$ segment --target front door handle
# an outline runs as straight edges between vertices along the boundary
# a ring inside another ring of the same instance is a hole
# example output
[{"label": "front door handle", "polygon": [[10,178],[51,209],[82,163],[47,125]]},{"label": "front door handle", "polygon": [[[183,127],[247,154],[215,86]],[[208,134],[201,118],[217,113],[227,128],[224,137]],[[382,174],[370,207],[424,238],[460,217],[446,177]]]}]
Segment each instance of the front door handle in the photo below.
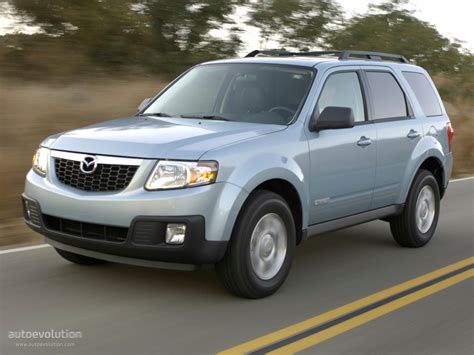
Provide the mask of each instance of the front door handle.
[{"label": "front door handle", "polygon": [[413,129],[411,129],[407,135],[408,138],[413,139],[418,138],[420,135],[421,134],[417,131]]},{"label": "front door handle", "polygon": [[362,136],[357,143],[358,146],[367,146],[371,144],[372,144],[372,143],[371,139],[364,136]]}]

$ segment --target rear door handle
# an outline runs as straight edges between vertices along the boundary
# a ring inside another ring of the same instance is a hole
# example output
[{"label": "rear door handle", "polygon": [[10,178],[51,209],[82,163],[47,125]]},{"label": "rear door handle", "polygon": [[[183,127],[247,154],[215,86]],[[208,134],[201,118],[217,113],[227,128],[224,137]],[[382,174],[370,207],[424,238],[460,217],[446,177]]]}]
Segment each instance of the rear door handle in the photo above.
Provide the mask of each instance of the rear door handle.
[{"label": "rear door handle", "polygon": [[371,144],[372,144],[372,143],[371,139],[364,136],[362,136],[357,143],[358,146],[367,146]]},{"label": "rear door handle", "polygon": [[421,134],[417,131],[413,129],[411,129],[407,135],[407,137],[411,139],[418,138],[420,135]]}]

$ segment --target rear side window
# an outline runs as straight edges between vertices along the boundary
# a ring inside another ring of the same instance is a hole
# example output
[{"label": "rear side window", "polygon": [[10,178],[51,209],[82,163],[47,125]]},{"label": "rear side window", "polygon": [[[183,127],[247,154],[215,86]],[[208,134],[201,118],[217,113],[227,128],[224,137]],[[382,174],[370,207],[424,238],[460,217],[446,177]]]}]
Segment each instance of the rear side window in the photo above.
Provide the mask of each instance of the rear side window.
[{"label": "rear side window", "polygon": [[415,95],[422,109],[425,116],[437,116],[442,115],[442,110],[435,92],[433,88],[424,74],[420,73],[410,72],[403,72],[403,75],[409,84]]},{"label": "rear side window", "polygon": [[370,71],[366,72],[368,81],[373,110],[373,120],[381,119],[403,117],[408,116],[407,111],[407,106],[405,96],[402,90],[393,75],[387,72],[377,72]]}]

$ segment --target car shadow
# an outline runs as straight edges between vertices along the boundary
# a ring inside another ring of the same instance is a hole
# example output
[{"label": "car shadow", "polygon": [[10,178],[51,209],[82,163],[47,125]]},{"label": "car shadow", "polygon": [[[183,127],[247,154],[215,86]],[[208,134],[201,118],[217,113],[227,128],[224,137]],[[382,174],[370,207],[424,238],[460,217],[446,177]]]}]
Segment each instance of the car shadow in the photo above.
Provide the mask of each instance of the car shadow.
[{"label": "car shadow", "polygon": [[[194,272],[167,270],[141,267],[121,264],[108,263],[92,267],[85,267],[69,264],[67,269],[73,272],[75,277],[94,278],[106,291],[112,284],[115,290],[126,286],[128,291],[135,290],[141,294],[181,297],[180,295],[192,293],[197,298],[204,297],[208,300],[236,299],[221,286],[212,265],[207,265]],[[308,268],[314,270],[322,270],[334,268],[335,260],[337,265],[344,265],[340,261],[346,260],[363,259],[371,254],[396,253],[397,246],[391,237],[387,222],[373,222],[369,225],[358,226],[316,236],[304,242],[297,249],[291,275],[296,275],[300,272],[306,273]],[[76,284],[81,285],[80,279]]]}]

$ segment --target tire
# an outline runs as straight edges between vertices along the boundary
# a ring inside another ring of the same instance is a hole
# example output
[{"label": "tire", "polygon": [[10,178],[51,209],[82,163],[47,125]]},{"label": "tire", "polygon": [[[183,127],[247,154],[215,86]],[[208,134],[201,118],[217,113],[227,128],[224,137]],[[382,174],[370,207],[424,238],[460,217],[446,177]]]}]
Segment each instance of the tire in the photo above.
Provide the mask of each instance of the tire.
[{"label": "tire", "polygon": [[59,255],[63,257],[65,259],[73,263],[83,265],[94,265],[99,264],[107,262],[106,261],[89,257],[73,253],[63,250],[56,248],[55,248]]},{"label": "tire", "polygon": [[[218,277],[224,286],[232,293],[240,297],[255,299],[266,297],[278,290],[288,275],[294,255],[296,240],[295,224],[291,210],[285,200],[277,194],[268,191],[256,190],[249,198],[244,205],[238,217],[224,258],[215,266]],[[267,265],[267,269],[260,266]]]},{"label": "tire", "polygon": [[[420,170],[415,177],[408,195],[403,212],[398,216],[390,218],[390,226],[392,234],[397,243],[404,247],[418,248],[427,244],[431,239],[436,229],[439,216],[440,206],[440,193],[437,181],[431,172],[424,170]],[[435,208],[431,214],[431,206]]]}]

